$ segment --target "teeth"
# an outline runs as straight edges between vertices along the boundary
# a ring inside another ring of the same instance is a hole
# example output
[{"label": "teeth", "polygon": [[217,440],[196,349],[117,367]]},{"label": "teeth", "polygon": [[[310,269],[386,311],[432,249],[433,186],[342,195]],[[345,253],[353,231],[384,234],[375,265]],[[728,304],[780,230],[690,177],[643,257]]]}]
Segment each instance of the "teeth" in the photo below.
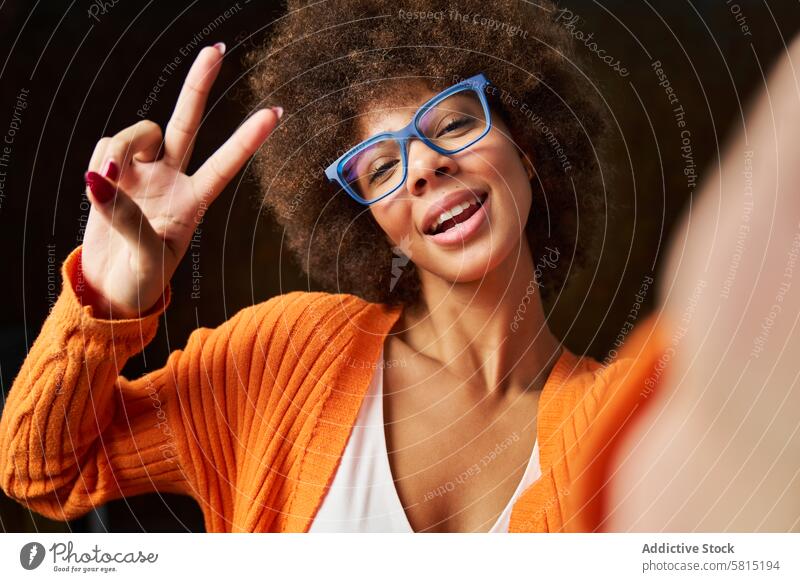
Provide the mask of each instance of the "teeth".
[{"label": "teeth", "polygon": [[465,210],[471,206],[477,204],[477,200],[470,201],[466,201],[440,214],[436,222],[434,223],[433,228],[434,230],[438,228],[443,222],[461,214]]}]

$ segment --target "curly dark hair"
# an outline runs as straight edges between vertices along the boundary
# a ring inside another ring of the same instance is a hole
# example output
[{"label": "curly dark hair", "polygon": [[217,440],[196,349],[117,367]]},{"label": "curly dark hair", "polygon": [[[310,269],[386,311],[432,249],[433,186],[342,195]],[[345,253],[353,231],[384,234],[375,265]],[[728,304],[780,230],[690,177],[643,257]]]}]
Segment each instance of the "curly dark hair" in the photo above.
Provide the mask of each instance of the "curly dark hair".
[{"label": "curly dark hair", "polygon": [[542,273],[541,288],[544,301],[560,292],[570,276],[596,259],[597,237],[603,218],[604,193],[599,158],[608,126],[597,90],[592,87],[578,57],[572,37],[557,18],[558,8],[548,0],[537,0],[537,4],[510,0],[491,5],[482,1],[350,0],[313,3],[289,0],[287,13],[264,44],[246,55],[252,107],[279,104],[287,109],[282,123],[256,155],[253,165],[263,190],[262,206],[271,211],[285,231],[286,241],[306,273],[326,290],[353,294],[374,302],[411,305],[419,301],[420,285],[415,268],[405,269],[399,281],[392,282],[393,247],[369,211],[325,180],[323,169],[355,143],[356,121],[367,105],[384,100],[400,83],[424,81],[435,92],[482,71],[497,89],[491,99],[492,110],[500,114],[518,147],[535,162],[537,178],[532,181],[533,202],[526,232],[535,262],[554,246],[564,260]]}]

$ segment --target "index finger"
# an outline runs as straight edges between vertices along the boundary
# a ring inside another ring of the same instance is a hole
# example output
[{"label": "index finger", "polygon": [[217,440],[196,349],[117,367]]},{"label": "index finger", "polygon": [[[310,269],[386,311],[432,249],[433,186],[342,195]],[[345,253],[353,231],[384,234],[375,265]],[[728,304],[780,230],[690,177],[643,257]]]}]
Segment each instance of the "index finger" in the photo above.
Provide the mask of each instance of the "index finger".
[{"label": "index finger", "polygon": [[166,127],[164,146],[164,161],[173,166],[185,170],[192,152],[197,132],[203,115],[210,90],[219,72],[225,48],[224,44],[218,42],[216,45],[202,49],[193,64],[185,80],[172,115]]}]

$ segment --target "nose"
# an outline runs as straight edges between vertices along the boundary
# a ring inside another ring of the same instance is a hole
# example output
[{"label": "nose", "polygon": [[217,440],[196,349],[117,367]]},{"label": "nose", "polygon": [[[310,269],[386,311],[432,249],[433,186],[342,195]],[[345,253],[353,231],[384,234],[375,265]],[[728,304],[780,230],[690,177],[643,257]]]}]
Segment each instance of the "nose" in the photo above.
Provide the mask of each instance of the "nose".
[{"label": "nose", "polygon": [[408,173],[406,183],[406,188],[409,194],[418,196],[424,193],[427,188],[445,176],[452,176],[458,169],[458,163],[451,157],[437,152],[418,139],[410,141],[408,155]]}]

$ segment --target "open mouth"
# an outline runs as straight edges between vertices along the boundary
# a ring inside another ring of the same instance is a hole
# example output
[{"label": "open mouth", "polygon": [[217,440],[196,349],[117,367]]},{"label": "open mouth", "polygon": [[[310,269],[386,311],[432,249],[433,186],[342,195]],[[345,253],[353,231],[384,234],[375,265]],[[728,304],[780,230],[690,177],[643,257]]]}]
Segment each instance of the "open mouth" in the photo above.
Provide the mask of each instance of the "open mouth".
[{"label": "open mouth", "polygon": [[470,219],[475,213],[479,211],[485,202],[488,195],[486,192],[481,192],[477,197],[462,203],[440,214],[436,221],[428,228],[425,234],[433,236],[443,233]]}]

